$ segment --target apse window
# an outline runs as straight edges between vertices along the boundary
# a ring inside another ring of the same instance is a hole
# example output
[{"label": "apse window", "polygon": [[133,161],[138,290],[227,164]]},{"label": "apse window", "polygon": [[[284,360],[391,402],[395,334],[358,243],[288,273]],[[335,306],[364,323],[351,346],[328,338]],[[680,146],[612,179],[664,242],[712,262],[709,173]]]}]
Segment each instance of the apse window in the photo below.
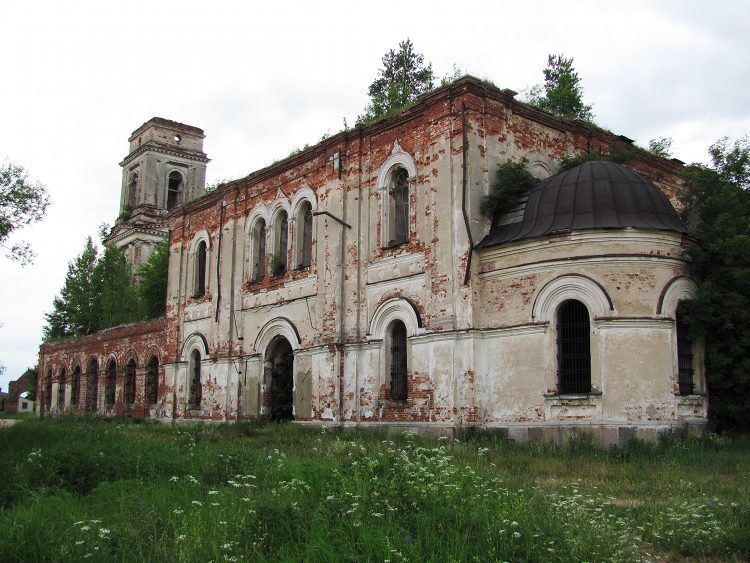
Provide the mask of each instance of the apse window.
[{"label": "apse window", "polygon": [[408,369],[407,354],[407,333],[406,328],[403,322],[399,320],[395,320],[391,324],[386,334],[386,344],[387,360],[386,364],[389,369],[389,383],[390,399],[397,401],[405,401],[407,398],[407,373]]},{"label": "apse window", "polygon": [[560,305],[557,316],[558,372],[558,389],[560,394],[588,394],[591,390],[590,322],[588,310],[584,304],[576,300],[567,300]]}]

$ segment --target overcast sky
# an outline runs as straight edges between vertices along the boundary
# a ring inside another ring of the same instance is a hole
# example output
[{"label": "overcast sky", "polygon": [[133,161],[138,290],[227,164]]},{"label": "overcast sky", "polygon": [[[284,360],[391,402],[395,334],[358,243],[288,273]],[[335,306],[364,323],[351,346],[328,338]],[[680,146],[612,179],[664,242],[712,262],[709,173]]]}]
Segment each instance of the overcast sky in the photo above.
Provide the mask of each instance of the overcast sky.
[{"label": "overcast sky", "polygon": [[573,58],[598,124],[644,145],[653,137],[672,136],[674,156],[686,162],[707,161],[707,147],[723,135],[735,140],[750,130],[750,11],[742,1],[588,1],[390,2],[231,2],[132,0],[127,2],[7,0],[0,5],[0,58],[4,75],[0,89],[0,157],[22,165],[48,188],[53,203],[44,222],[19,232],[15,238],[30,241],[38,255],[34,264],[23,268],[0,256],[0,363],[8,367],[0,382],[2,388],[35,363],[45,314],[62,286],[69,261],[81,252],[87,235],[96,238],[100,222],[113,222],[118,212],[121,170],[118,164],[127,154],[129,134],[151,117],[159,116],[203,128],[206,134],[204,149],[210,158],[207,182],[243,176],[341,128],[344,117],[351,126],[367,103],[367,89],[379,70],[383,54],[408,36],[440,77],[455,65],[463,71],[519,92],[541,81],[548,53],[561,53]]}]

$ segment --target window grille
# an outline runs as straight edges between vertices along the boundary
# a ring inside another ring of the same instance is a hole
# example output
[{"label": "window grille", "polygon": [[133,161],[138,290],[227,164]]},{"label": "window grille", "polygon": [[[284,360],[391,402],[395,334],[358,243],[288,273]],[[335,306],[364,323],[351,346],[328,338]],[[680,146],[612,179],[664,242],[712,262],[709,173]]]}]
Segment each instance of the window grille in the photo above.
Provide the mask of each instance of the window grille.
[{"label": "window grille", "polygon": [[408,240],[408,171],[402,168],[396,172],[391,195],[394,200],[393,215],[392,219],[393,225],[391,244],[396,245],[404,243]]},{"label": "window grille", "polygon": [[207,246],[205,241],[200,241],[196,254],[196,276],[194,297],[202,297],[206,291],[206,264]]},{"label": "window grille", "polygon": [[190,396],[189,398],[190,408],[197,409],[200,407],[202,397],[201,374],[201,355],[196,349],[191,356],[191,373]]},{"label": "window grille", "polygon": [[152,357],[148,365],[147,371],[145,392],[146,404],[150,406],[156,404],[158,397],[158,376],[159,362],[156,357]]},{"label": "window grille", "polygon": [[115,403],[116,381],[116,362],[113,360],[108,364],[106,381],[105,400],[107,406],[113,406]]},{"label": "window grille", "polygon": [[132,358],[126,366],[125,383],[125,404],[131,406],[135,403],[136,387],[136,363]]},{"label": "window grille", "polygon": [[400,321],[395,321],[393,327],[391,334],[391,384],[390,397],[394,400],[407,400],[407,354],[406,329],[404,323]]},{"label": "window grille", "polygon": [[678,377],[679,393],[682,395],[689,395],[694,393],[694,373],[693,366],[692,341],[689,336],[688,327],[679,317],[676,322],[677,342],[678,366]]},{"label": "window grille", "polygon": [[558,344],[558,390],[559,394],[584,393],[589,393],[591,389],[590,325],[588,309],[581,302],[574,300],[568,300],[561,305],[558,311],[557,338]]}]

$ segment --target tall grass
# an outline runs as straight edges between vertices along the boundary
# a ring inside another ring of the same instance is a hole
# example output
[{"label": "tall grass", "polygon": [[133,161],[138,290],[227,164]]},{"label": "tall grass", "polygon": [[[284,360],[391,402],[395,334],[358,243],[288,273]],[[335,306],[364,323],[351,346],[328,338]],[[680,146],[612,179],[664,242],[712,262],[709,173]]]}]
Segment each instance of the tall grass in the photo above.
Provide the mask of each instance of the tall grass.
[{"label": "tall grass", "polygon": [[162,426],[115,420],[64,418],[56,420],[26,420],[0,432],[0,554],[10,561],[267,561],[416,561],[633,561],[663,557],[673,560],[746,560],[750,555],[750,449],[748,441],[712,437],[702,440],[675,439],[655,446],[637,442],[623,449],[601,450],[582,438],[562,447],[545,444],[513,444],[493,436],[458,441],[417,438],[409,434],[391,435],[366,431],[338,432],[285,425]]}]

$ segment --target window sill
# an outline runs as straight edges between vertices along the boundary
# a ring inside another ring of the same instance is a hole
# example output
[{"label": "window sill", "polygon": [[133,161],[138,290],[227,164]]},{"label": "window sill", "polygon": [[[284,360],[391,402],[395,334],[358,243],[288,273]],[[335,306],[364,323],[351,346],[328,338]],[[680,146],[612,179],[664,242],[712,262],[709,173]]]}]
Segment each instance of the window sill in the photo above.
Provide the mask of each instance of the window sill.
[{"label": "window sill", "polygon": [[602,392],[598,390],[593,390],[587,393],[544,393],[543,395],[545,399],[574,400],[582,401],[587,400],[598,398],[602,397]]}]

